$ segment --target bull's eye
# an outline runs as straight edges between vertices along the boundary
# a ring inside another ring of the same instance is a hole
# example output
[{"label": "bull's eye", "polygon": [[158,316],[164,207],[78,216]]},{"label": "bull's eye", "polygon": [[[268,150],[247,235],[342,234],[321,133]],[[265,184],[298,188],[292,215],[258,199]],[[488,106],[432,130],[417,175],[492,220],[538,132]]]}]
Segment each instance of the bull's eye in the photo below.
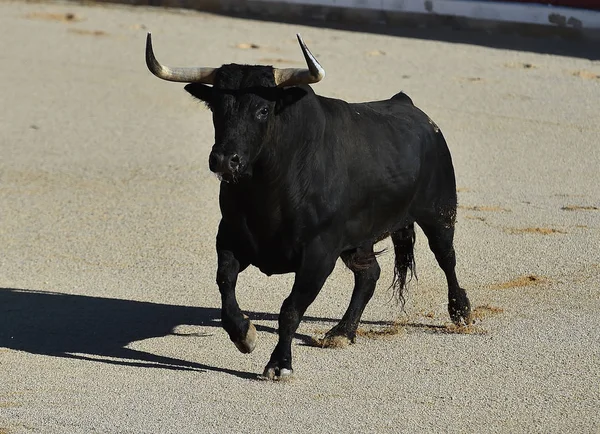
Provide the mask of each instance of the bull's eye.
[{"label": "bull's eye", "polygon": [[256,116],[257,120],[262,121],[266,120],[268,116],[269,112],[269,107],[267,106],[265,106],[263,107],[257,111]]}]

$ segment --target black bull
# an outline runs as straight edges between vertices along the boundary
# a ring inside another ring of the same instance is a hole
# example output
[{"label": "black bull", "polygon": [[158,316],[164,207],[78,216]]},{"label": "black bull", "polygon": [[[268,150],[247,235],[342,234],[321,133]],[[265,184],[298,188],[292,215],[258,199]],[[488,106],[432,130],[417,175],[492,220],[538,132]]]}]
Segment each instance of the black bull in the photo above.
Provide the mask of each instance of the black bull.
[{"label": "black bull", "polygon": [[[278,379],[292,374],[291,341],[306,310],[314,300],[340,257],[354,273],[355,283],[350,304],[341,321],[325,335],[325,345],[341,338],[353,342],[362,313],[373,294],[381,271],[372,246],[383,238],[391,236],[395,252],[395,284],[402,296],[408,271],[413,271],[414,223],[418,223],[428,238],[429,245],[447,278],[449,315],[456,324],[469,324],[471,309],[465,290],[460,287],[455,272],[454,230],[457,200],[454,171],[450,153],[441,131],[405,94],[399,93],[388,100],[364,103],[349,103],[316,95],[308,84],[291,85],[289,80],[282,85],[277,82],[279,71],[271,67],[234,64],[203,72],[204,78],[184,87],[188,92],[205,102],[212,112],[215,131],[215,143],[209,158],[209,167],[222,178],[219,200],[222,216],[216,240],[218,259],[217,282],[222,298],[222,325],[241,353],[249,353],[255,348],[256,330],[237,304],[235,290],[238,274],[252,264],[268,275],[295,272],[295,281],[290,294],[281,307],[279,318],[279,340],[263,373],[265,378]],[[188,76],[169,78],[175,81],[185,81]]]}]

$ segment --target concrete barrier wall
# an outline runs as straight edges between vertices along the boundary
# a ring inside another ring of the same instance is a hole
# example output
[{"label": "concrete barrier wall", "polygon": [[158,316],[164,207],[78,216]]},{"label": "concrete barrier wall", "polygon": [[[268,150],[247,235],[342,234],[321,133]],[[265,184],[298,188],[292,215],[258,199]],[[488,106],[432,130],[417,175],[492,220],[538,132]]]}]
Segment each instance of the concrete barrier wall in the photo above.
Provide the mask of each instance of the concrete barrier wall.
[{"label": "concrete barrier wall", "polygon": [[451,16],[483,20],[577,28],[600,29],[600,12],[566,7],[558,7],[532,3],[517,3],[467,0],[259,0],[226,0],[239,6],[263,3],[270,4],[281,3],[318,6],[330,8],[346,8],[358,10],[368,10],[428,15]]},{"label": "concrete barrier wall", "polygon": [[331,22],[395,26],[430,26],[442,24],[460,28],[483,28],[487,30],[514,31],[530,34],[559,34],[567,36],[586,36],[600,41],[600,11],[534,3],[512,2],[502,2],[486,0],[95,0],[96,4],[103,2],[191,9],[229,14],[232,15],[257,17],[274,21],[288,21],[317,20]]}]

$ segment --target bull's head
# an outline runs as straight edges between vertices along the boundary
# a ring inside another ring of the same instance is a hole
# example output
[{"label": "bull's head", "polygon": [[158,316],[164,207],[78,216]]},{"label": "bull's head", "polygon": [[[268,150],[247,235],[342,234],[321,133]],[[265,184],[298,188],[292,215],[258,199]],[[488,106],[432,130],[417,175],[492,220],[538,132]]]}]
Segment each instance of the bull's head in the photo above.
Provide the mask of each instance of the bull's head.
[{"label": "bull's head", "polygon": [[319,82],[325,75],[325,71],[306,46],[300,35],[296,35],[309,69],[288,68],[284,69],[274,68],[270,66],[224,65],[219,68],[193,67],[173,68],[162,65],[156,60],[153,52],[150,33],[148,33],[146,47],[146,62],[149,69],[157,77],[170,81],[189,83],[185,88],[189,93],[205,102],[212,112],[215,131],[215,143],[210,154],[209,161],[210,170],[217,174],[225,181],[235,180],[242,176],[251,174],[253,163],[261,152],[271,124],[276,116],[281,112],[282,104],[292,96],[292,100],[297,99],[298,93],[291,92],[290,87]]}]

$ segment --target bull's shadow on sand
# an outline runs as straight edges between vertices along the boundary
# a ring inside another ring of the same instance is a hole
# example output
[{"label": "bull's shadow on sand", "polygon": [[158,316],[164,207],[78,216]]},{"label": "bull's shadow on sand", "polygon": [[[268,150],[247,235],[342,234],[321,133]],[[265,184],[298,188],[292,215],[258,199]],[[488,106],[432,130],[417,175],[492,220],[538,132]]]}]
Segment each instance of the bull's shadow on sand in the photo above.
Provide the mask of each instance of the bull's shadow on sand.
[{"label": "bull's shadow on sand", "polygon": [[[127,344],[145,339],[173,335],[177,326],[186,325],[221,327],[220,309],[162,304],[118,299],[93,297],[32,290],[0,288],[0,346],[35,354],[130,366],[179,370],[210,371],[223,372],[243,378],[256,378],[256,374],[227,369],[175,358],[167,357],[127,348]],[[275,321],[278,314],[247,312],[253,320]],[[334,319],[305,317],[304,321],[338,322]],[[276,332],[273,328],[255,324],[258,331]],[[298,335],[302,340],[308,336]]]},{"label": "bull's shadow on sand", "polygon": [[213,308],[179,306],[127,300],[95,297],[29,290],[1,288],[0,293],[0,346],[36,354],[79,359],[131,366],[161,368],[180,370],[208,370],[226,372],[248,378],[251,374],[223,369],[189,361],[162,356],[126,348],[129,343],[145,339],[170,335],[179,324],[220,327],[220,312]]},{"label": "bull's shadow on sand", "polygon": [[[127,348],[128,344],[136,341],[175,334],[174,329],[181,324],[199,326],[220,327],[220,309],[163,304],[108,298],[104,298],[20,289],[0,288],[0,346],[36,354],[139,367],[146,367],[179,370],[212,371],[224,372],[244,378],[256,378],[255,374],[221,368],[175,358],[167,357]],[[266,320],[277,320],[277,314],[250,313],[252,318]],[[256,326],[258,330],[274,332],[270,327]]]}]

